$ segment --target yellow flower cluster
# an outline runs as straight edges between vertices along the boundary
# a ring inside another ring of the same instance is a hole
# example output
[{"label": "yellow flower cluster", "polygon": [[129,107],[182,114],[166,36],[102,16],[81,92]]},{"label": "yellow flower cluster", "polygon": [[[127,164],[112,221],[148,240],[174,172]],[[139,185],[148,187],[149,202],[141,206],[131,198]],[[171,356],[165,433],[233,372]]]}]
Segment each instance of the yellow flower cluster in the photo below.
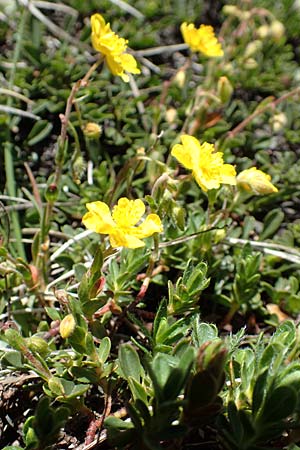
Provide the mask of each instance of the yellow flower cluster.
[{"label": "yellow flower cluster", "polygon": [[136,74],[140,73],[135,58],[126,52],[128,41],[120,37],[111,30],[109,22],[106,25],[104,18],[99,14],[95,14],[91,16],[91,22],[92,32],[91,36],[92,44],[95,50],[98,51],[104,55],[106,62],[113,75],[120,76],[125,82],[129,82],[129,77],[125,72]]},{"label": "yellow flower cluster", "polygon": [[172,149],[171,153],[185,168],[192,170],[192,173],[200,187],[206,192],[211,189],[218,189],[222,183],[223,184],[236,185],[236,172],[234,166],[228,164],[224,164],[223,159],[223,153],[213,151],[215,150],[214,145],[206,142],[202,144],[193,136],[186,135],[182,135],[181,140],[182,144],[176,144]]},{"label": "yellow flower cluster", "polygon": [[108,234],[110,239],[110,243],[113,248],[124,246],[132,249],[142,247],[145,245],[141,239],[147,238],[155,233],[159,233],[163,231],[163,227],[159,216],[155,214],[149,214],[143,222],[139,225],[135,226],[141,219],[145,212],[145,205],[140,199],[134,200],[130,200],[126,198],[120,198],[116,206],[115,204],[111,215],[108,205],[100,201],[91,202],[86,204],[88,211],[84,216],[82,220],[83,224],[89,229],[100,234]]},{"label": "yellow flower cluster", "polygon": [[197,29],[193,23],[187,24],[185,21],[180,27],[183,38],[186,44],[188,44],[190,48],[193,52],[200,52],[209,57],[216,57],[223,56],[223,51],[221,45],[215,35],[213,27],[209,25],[202,25]]}]

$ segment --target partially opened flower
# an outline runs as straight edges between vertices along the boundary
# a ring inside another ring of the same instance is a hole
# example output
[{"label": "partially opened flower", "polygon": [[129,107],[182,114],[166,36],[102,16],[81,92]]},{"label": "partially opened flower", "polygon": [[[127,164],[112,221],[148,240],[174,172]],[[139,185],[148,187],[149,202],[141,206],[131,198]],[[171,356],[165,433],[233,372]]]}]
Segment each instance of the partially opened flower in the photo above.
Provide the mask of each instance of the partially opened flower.
[{"label": "partially opened flower", "polygon": [[159,216],[155,214],[149,214],[140,225],[136,225],[141,219],[145,212],[145,204],[140,200],[130,200],[122,197],[114,207],[111,214],[108,205],[103,202],[99,201],[86,204],[88,211],[83,217],[82,221],[86,228],[101,234],[108,234],[110,239],[110,243],[113,248],[121,246],[133,248],[143,247],[145,244],[141,239],[147,238],[155,233],[159,233],[163,231],[163,227]]},{"label": "partially opened flower", "polygon": [[193,136],[186,135],[182,135],[181,140],[182,144],[177,144],[172,148],[171,153],[182,165],[188,169],[192,170],[192,173],[200,187],[206,192],[211,189],[218,189],[221,184],[225,184],[236,185],[236,172],[234,166],[228,164],[224,164],[223,159],[223,153],[215,151],[214,145],[206,142],[202,144]]},{"label": "partially opened flower", "polygon": [[250,169],[247,169],[238,174],[237,179],[237,186],[247,191],[257,195],[262,195],[266,194],[275,193],[279,191],[271,182],[271,177],[267,174],[260,170],[255,167],[251,167]]},{"label": "partially opened flower", "polygon": [[214,57],[223,56],[223,51],[221,45],[215,35],[213,27],[209,25],[202,25],[197,29],[193,23],[187,24],[185,21],[180,27],[183,38],[186,44],[188,44],[190,48],[193,52],[200,52],[209,57]]},{"label": "partially opened flower", "polygon": [[135,58],[126,52],[128,41],[120,37],[111,30],[109,22],[106,25],[104,18],[99,14],[95,14],[91,16],[91,22],[92,32],[91,36],[93,48],[104,55],[108,66],[113,75],[120,76],[124,81],[128,82],[129,78],[126,72],[137,74],[140,73]]}]

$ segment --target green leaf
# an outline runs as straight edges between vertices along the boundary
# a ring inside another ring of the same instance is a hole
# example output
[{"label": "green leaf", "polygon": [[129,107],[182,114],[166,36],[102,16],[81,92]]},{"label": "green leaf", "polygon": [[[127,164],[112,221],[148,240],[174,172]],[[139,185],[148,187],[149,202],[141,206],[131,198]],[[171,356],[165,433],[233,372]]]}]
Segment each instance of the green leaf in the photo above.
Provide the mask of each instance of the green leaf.
[{"label": "green leaf", "polygon": [[5,350],[4,354],[1,356],[0,361],[3,366],[11,366],[15,368],[23,368],[24,364],[23,360],[22,355],[19,351],[11,350]]},{"label": "green leaf", "polygon": [[167,318],[167,300],[164,298],[160,303],[157,311],[155,317],[153,324],[153,338],[155,342],[156,338],[160,324],[161,320]]},{"label": "green leaf", "polygon": [[234,437],[235,441],[239,442],[243,442],[244,434],[243,426],[242,426],[239,415],[239,412],[234,402],[230,401],[227,408],[228,414],[228,419],[232,428],[232,430]]},{"label": "green leaf", "polygon": [[155,377],[159,384],[162,389],[168,378],[171,371],[172,370],[177,366],[178,361],[176,357],[167,354],[159,353],[158,352],[153,359],[151,364]]},{"label": "green leaf", "polygon": [[135,380],[134,378],[130,377],[129,376],[128,381],[129,387],[132,393],[134,400],[140,399],[141,400],[145,403],[147,404],[147,393],[145,389],[142,385],[142,384]]},{"label": "green leaf", "polygon": [[3,450],[21,450],[25,448],[23,447],[21,447],[17,446],[19,447],[13,446],[7,446],[2,449]]},{"label": "green leaf", "polygon": [[274,209],[267,214],[264,220],[264,224],[263,229],[260,235],[260,240],[264,240],[274,235],[275,232],[277,231],[284,219],[284,214],[282,210],[278,208]]},{"label": "green leaf", "polygon": [[268,394],[264,404],[263,410],[260,416],[260,423],[264,424],[269,423],[273,424],[286,418],[291,415],[294,411],[296,407],[297,403],[297,395],[296,391],[292,388],[288,386],[279,386],[278,388],[274,389],[272,393]]},{"label": "green leaf", "polygon": [[140,360],[138,355],[136,351],[131,344],[122,344],[119,348],[118,358],[121,370],[123,375],[127,380],[131,377],[135,379],[135,380],[139,382],[143,372]]},{"label": "green leaf", "polygon": [[35,145],[44,139],[49,135],[52,130],[53,126],[51,122],[49,122],[46,120],[40,120],[35,123],[28,136],[28,145],[31,146]]},{"label": "green leaf", "polygon": [[110,353],[111,346],[111,342],[109,338],[110,337],[104,337],[101,341],[99,348],[97,349],[98,355],[99,358],[102,363],[103,364],[104,364],[108,357]]},{"label": "green leaf", "polygon": [[263,404],[267,389],[268,368],[266,368],[263,373],[260,374],[257,379],[255,383],[253,392],[252,409],[252,413],[255,417],[257,415],[260,409],[262,404]]},{"label": "green leaf", "polygon": [[165,384],[163,388],[163,395],[166,401],[170,401],[177,398],[181,392],[190,373],[191,364],[187,366],[186,365],[185,370],[181,368],[176,367],[172,369]]},{"label": "green leaf", "polygon": [[50,319],[54,321],[59,320],[61,320],[61,316],[59,311],[53,307],[45,307],[45,310],[47,314],[50,318]]},{"label": "green leaf", "polygon": [[193,323],[193,331],[192,335],[193,339],[194,342],[197,347],[201,347],[205,342],[211,341],[218,338],[218,330],[216,326],[217,325],[205,323],[203,322],[201,323],[199,318],[196,318]]},{"label": "green leaf", "polygon": [[86,354],[87,351],[86,346],[86,331],[83,327],[76,326],[71,336],[68,337],[68,340],[71,345],[77,353]]}]

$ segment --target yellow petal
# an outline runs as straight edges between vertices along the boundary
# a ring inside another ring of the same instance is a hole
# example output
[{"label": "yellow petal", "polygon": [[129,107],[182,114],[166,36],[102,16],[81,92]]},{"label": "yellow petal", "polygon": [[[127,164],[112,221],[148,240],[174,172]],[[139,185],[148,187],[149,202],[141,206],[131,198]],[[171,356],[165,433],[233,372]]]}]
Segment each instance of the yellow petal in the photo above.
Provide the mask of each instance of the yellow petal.
[{"label": "yellow petal", "polygon": [[223,164],[222,168],[221,169],[221,183],[226,184],[232,185],[236,185],[237,184],[236,177],[236,171],[234,167],[230,164]]},{"label": "yellow petal", "polygon": [[155,233],[159,233],[163,231],[163,227],[160,219],[158,215],[154,214],[149,214],[146,218],[144,222],[133,230],[131,231],[130,229],[130,234],[136,237],[141,238],[145,238],[150,236],[154,234]]},{"label": "yellow petal", "polygon": [[137,63],[135,59],[132,55],[127,53],[124,53],[120,55],[120,62],[124,70],[130,73],[137,74],[141,73],[140,72],[140,70],[137,66]]},{"label": "yellow petal", "polygon": [[214,178],[210,178],[204,175],[202,171],[199,170],[196,172],[193,171],[193,175],[196,181],[203,190],[203,191],[207,192],[209,190],[214,189],[218,189],[220,186],[220,178],[218,177]]},{"label": "yellow petal", "polygon": [[129,78],[125,71],[137,74],[141,72],[137,67],[137,63],[133,56],[126,53],[117,56],[110,54],[106,56],[106,61],[109,68],[112,74],[119,76],[124,80],[122,81],[128,82]]},{"label": "yellow petal", "polygon": [[177,144],[172,148],[171,153],[182,165],[188,169],[193,169],[194,161],[198,157],[200,149],[200,144],[198,140],[192,136],[186,135],[182,135],[181,138],[182,146],[181,144]]},{"label": "yellow petal", "polygon": [[96,36],[100,36],[103,31],[105,28],[105,20],[101,14],[97,13],[91,16],[91,22],[92,34],[93,32]]},{"label": "yellow petal", "polygon": [[110,243],[113,248],[119,247],[121,246],[133,249],[145,246],[145,243],[136,237],[131,235],[125,234],[120,230],[118,230],[114,233],[110,235]]},{"label": "yellow petal", "polygon": [[87,203],[86,206],[89,212],[84,215],[82,221],[85,226],[89,229],[98,233],[108,234],[112,232],[116,227],[116,225],[112,218],[109,208],[105,203],[98,201],[90,203]]},{"label": "yellow petal", "polygon": [[202,25],[197,30],[193,24],[187,24],[185,21],[180,27],[183,38],[186,44],[188,44],[193,52],[199,51],[207,56],[211,57],[222,56],[223,52],[221,45],[215,35],[213,27],[208,25]]},{"label": "yellow petal", "polygon": [[134,200],[130,200],[126,198],[120,198],[118,203],[113,209],[112,216],[118,227],[130,227],[136,224],[141,218],[145,212],[145,206],[141,199]]},{"label": "yellow petal", "polygon": [[192,51],[198,51],[198,40],[197,31],[195,28],[194,24],[187,24],[185,21],[180,27],[183,38],[185,43],[190,47]]},{"label": "yellow petal", "polygon": [[91,36],[92,44],[95,49],[96,50],[104,54],[105,54],[109,51],[106,47],[103,42],[103,40],[108,39],[108,35],[111,38],[114,34],[110,28],[110,23],[106,24],[104,18],[99,14],[95,14],[91,16],[91,22],[92,32]]},{"label": "yellow petal", "polygon": [[215,36],[213,27],[208,25],[201,25],[198,31],[199,43],[199,50],[207,56],[212,57],[224,56],[223,55],[223,51],[221,45]]}]

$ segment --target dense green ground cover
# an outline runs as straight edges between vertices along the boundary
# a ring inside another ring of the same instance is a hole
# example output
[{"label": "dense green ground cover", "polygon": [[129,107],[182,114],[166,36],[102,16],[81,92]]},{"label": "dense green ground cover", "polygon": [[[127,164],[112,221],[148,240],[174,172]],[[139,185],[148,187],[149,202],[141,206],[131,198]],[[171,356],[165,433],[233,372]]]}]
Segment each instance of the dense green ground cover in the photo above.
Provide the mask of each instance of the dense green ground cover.
[{"label": "dense green ground cover", "polygon": [[[0,6],[0,369],[0,447],[8,449],[163,449],[258,450],[278,448],[293,450],[300,448],[300,333],[298,324],[300,312],[300,214],[300,168],[299,41],[300,2],[292,0],[201,1],[197,0],[101,1],[1,1]],[[181,31],[182,22],[213,25],[218,42],[210,34],[214,56],[202,44],[196,49],[185,43]],[[129,42],[125,58],[125,44],[106,27],[91,47],[91,15],[99,12],[115,33]],[[128,82],[112,72],[121,66],[131,72]],[[246,171],[254,166],[262,172]]]}]

